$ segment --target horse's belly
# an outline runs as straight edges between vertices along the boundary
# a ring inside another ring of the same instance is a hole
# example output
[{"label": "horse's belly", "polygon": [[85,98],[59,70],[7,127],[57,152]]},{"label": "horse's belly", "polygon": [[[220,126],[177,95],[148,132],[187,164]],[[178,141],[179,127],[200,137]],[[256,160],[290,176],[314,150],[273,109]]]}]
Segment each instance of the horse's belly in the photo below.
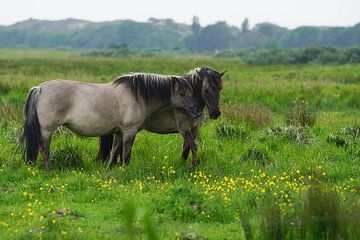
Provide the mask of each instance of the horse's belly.
[{"label": "horse's belly", "polygon": [[157,121],[146,121],[141,127],[142,129],[155,133],[163,134],[172,133],[177,133],[178,131],[175,120],[173,123],[173,124],[160,125]]},{"label": "horse's belly", "polygon": [[100,120],[96,122],[92,121],[84,121],[70,122],[65,124],[68,128],[72,130],[72,131],[84,136],[99,136],[104,135],[115,132],[121,129],[116,125],[118,124],[114,124],[109,121],[108,122],[104,122]]},{"label": "horse's belly", "polygon": [[148,131],[156,133],[164,134],[171,133],[177,133],[178,131],[176,121],[174,116],[172,110],[166,110],[154,114],[154,115],[146,119],[144,123],[142,124],[141,128]]}]

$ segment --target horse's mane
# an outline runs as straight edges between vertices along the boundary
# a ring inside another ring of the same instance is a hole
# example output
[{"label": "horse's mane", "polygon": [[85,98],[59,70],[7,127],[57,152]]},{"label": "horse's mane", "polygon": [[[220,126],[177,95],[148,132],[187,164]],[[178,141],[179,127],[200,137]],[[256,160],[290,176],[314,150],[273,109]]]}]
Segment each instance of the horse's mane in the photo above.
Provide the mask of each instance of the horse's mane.
[{"label": "horse's mane", "polygon": [[172,78],[176,78],[179,80],[183,80],[179,87],[185,87],[184,84],[186,84],[191,87],[191,85],[185,81],[182,77],[176,76],[164,75],[148,73],[131,73],[131,74],[118,77],[112,83],[116,85],[122,84],[126,84],[127,87],[131,89],[137,98],[140,96],[144,99],[146,103],[150,103],[153,99],[157,99],[163,101],[168,101],[171,96],[171,84]]},{"label": "horse's mane", "polygon": [[194,89],[195,92],[197,92],[201,93],[202,87],[202,80],[201,75],[204,76],[206,76],[208,80],[210,83],[212,82],[217,85],[218,84],[218,80],[219,73],[216,71],[208,67],[201,67],[190,70],[189,73],[184,77],[187,79]]},{"label": "horse's mane", "polygon": [[184,83],[185,84],[190,84],[190,85],[196,93],[200,95],[198,99],[201,99],[202,81],[201,75],[206,76],[209,82],[217,80],[219,73],[212,69],[207,67],[200,67],[192,70],[186,75],[184,77],[168,75],[164,75],[149,73],[133,73],[126,75],[121,76],[113,80],[113,84],[117,85],[122,84],[126,84],[127,87],[131,89],[137,98],[140,96],[148,103],[155,99],[166,101],[170,99],[171,91],[171,82],[172,78],[176,78],[185,81],[181,81],[183,84],[178,85],[181,87],[185,87]]}]

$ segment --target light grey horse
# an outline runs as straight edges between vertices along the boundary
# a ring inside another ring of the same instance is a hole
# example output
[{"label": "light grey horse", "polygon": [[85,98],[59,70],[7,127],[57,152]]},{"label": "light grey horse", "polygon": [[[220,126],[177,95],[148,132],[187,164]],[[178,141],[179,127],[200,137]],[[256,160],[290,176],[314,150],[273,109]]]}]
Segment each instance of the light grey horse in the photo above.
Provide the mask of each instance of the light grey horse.
[{"label": "light grey horse", "polygon": [[[115,134],[114,149],[118,149],[119,144],[123,145],[122,156],[126,165],[129,161],[132,146],[137,132],[147,118],[169,106],[193,118],[201,115],[192,87],[186,80],[179,77],[169,76],[165,78],[159,75],[138,73],[122,76],[112,82],[104,84],[94,84],[65,80],[53,80],[32,88],[29,93],[24,109],[25,121],[23,128],[22,142],[26,142],[24,156],[27,162],[34,163],[40,150],[44,160],[46,170],[50,171],[49,153],[51,137],[58,126],[64,125],[78,134],[86,136],[100,136],[110,134]],[[109,166],[116,156],[111,156]]]},{"label": "light grey horse", "polygon": [[[166,107],[151,115],[143,122],[141,128],[151,132],[163,134],[174,133],[179,133],[183,136],[184,140],[182,155],[183,159],[187,159],[191,149],[193,158],[192,160],[190,169],[192,169],[198,164],[197,153],[197,145],[195,140],[204,118],[203,111],[206,105],[211,119],[216,119],[221,113],[219,109],[219,100],[220,92],[223,87],[223,82],[222,78],[226,71],[221,73],[207,67],[202,67],[191,70],[188,75],[183,76],[191,85],[195,92],[196,97],[200,107],[201,114],[199,117],[195,118],[190,117],[171,106]],[[109,156],[112,148],[112,156],[116,156],[116,152],[120,152],[122,147],[120,144],[118,150],[113,147],[113,141],[114,139],[112,135],[108,135],[100,137],[100,146],[97,159],[102,160],[106,160]]]}]

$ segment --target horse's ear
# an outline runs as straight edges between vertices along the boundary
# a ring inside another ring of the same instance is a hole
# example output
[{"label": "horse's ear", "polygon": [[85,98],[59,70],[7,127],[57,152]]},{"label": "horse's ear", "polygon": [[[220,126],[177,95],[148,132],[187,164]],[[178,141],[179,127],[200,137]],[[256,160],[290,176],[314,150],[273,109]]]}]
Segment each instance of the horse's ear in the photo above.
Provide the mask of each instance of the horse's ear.
[{"label": "horse's ear", "polygon": [[172,92],[175,92],[179,90],[179,82],[178,78],[174,77],[171,77],[171,88]]},{"label": "horse's ear", "polygon": [[224,77],[222,76],[228,71],[225,70],[224,72],[220,73],[220,77]]},{"label": "horse's ear", "polygon": [[203,73],[202,75],[201,70],[199,71],[197,68],[195,71],[197,72],[200,77],[203,77]]}]

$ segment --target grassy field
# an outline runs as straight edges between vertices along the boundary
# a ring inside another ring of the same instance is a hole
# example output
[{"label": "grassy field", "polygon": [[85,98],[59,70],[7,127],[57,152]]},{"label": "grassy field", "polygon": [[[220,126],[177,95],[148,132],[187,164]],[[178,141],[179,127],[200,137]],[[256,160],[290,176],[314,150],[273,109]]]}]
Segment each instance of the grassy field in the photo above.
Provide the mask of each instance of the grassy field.
[{"label": "grassy field", "polygon": [[[83,58],[76,52],[60,52],[20,50],[0,50],[0,239],[246,239],[360,239],[360,204],[359,200],[360,182],[360,65],[325,66],[319,65],[255,66],[243,65],[238,59],[213,59],[206,57],[188,57],[109,59]],[[189,162],[181,162],[182,139],[178,134],[160,135],[140,131],[136,139],[130,165],[106,170],[104,164],[95,161],[98,139],[77,136],[64,128],[60,128],[53,137],[51,153],[52,171],[48,174],[44,171],[43,162],[40,156],[35,167],[26,166],[21,160],[21,151],[17,149],[17,141],[21,131],[23,105],[30,87],[51,79],[71,79],[89,82],[107,82],[119,75],[137,71],[185,75],[190,69],[205,65],[221,71],[227,70],[221,100],[222,116],[217,120],[206,120],[198,138],[200,164],[195,172],[188,173]]]}]

